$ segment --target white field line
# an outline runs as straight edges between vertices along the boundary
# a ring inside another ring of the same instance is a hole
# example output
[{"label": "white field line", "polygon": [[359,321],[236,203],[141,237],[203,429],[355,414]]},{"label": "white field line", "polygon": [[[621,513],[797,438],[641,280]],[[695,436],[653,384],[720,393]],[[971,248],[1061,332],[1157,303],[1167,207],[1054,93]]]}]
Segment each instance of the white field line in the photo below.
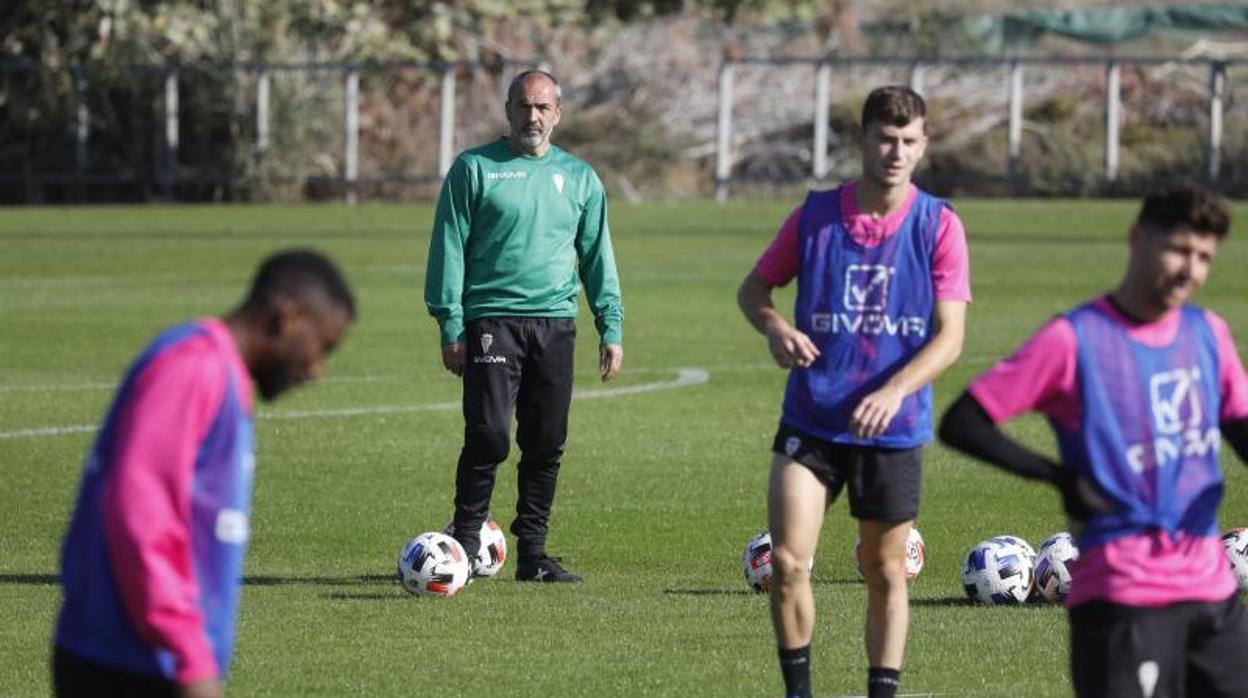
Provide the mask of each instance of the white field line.
[{"label": "white field line", "polygon": [[[366,407],[336,408],[298,411],[275,411],[258,415],[259,419],[287,420],[400,414],[427,411],[437,411],[458,409],[462,403],[457,401],[415,405],[385,405]],[[662,390],[667,390],[694,386],[706,383],[711,373],[704,368],[679,368],[662,371],[668,373],[674,370],[677,375],[671,380],[650,382],[615,388],[600,388],[574,391],[572,399],[590,399],[613,398]],[[98,425],[67,425],[50,427],[0,431],[0,440],[9,439],[52,437],[97,431]]]}]

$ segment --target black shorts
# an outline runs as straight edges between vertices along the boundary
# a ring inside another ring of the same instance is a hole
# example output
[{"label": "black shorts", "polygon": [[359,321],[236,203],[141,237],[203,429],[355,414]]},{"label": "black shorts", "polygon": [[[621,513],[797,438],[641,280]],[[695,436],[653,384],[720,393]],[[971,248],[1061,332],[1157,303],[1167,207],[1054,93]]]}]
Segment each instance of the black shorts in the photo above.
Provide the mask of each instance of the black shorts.
[{"label": "black shorts", "polygon": [[52,663],[54,695],[58,698],[69,698],[80,696],[119,698],[176,698],[179,694],[177,684],[162,677],[134,673],[88,660],[55,646]]},{"label": "black shorts", "polygon": [[921,480],[921,447],[897,449],[834,443],[810,435],[782,424],[778,429],[773,445],[774,452],[798,462],[813,472],[828,488],[830,501],[834,501],[848,480],[850,513],[857,519],[887,521],[904,521],[914,519],[918,514]]},{"label": "black shorts", "polygon": [[1070,609],[1070,662],[1075,694],[1082,698],[1113,698],[1128,696],[1248,697],[1248,617],[1237,593],[1225,601],[1212,603],[1186,602],[1151,608],[1133,607],[1099,601],[1085,603]]}]

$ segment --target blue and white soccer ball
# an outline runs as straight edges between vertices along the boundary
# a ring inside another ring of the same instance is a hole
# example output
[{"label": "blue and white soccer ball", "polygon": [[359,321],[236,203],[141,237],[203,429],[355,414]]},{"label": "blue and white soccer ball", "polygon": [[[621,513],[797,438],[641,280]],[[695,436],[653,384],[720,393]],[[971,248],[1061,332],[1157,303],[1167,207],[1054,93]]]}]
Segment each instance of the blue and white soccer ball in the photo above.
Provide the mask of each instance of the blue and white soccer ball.
[{"label": "blue and white soccer ball", "polygon": [[412,539],[404,546],[398,558],[397,575],[400,583],[405,590],[415,595],[452,596],[464,588],[469,579],[470,569],[467,555],[458,541],[440,532],[426,532]]},{"label": "blue and white soccer ball", "polygon": [[1034,551],[1020,539],[1003,536],[984,541],[976,545],[966,554],[961,573],[961,580],[968,598],[975,604],[1000,605],[1021,604],[1027,600],[1032,591],[1033,581],[1033,563]]},{"label": "blue and white soccer ball", "polygon": [[1019,537],[1010,535],[1003,535],[1001,536],[996,536],[992,539],[1002,543],[1016,545],[1024,551],[1034,567],[1037,560],[1037,553],[1033,547],[1025,540]]},{"label": "blue and white soccer ball", "polygon": [[[743,559],[744,576],[748,585],[758,593],[769,593],[772,585],[772,540],[769,531],[765,530],[757,534],[749,540],[745,548]],[[813,569],[814,562],[813,558],[808,561],[808,570]]]},{"label": "blue and white soccer ball", "polygon": [[1241,590],[1248,589],[1248,528],[1233,528],[1222,535],[1222,540],[1231,568],[1237,579]]},{"label": "blue and white soccer ball", "polygon": [[[495,576],[502,569],[507,558],[507,545],[505,536],[502,529],[494,519],[487,519],[480,531],[480,544],[476,558],[474,575],[480,577],[488,577]],[[442,532],[449,536],[453,536],[454,530],[454,521],[445,526]]]},{"label": "blue and white soccer ball", "polygon": [[1078,558],[1078,550],[1068,532],[1059,532],[1049,537],[1042,543],[1035,566],[1035,585],[1041,596],[1052,602],[1061,602],[1069,593],[1072,576],[1069,568],[1071,563]]}]

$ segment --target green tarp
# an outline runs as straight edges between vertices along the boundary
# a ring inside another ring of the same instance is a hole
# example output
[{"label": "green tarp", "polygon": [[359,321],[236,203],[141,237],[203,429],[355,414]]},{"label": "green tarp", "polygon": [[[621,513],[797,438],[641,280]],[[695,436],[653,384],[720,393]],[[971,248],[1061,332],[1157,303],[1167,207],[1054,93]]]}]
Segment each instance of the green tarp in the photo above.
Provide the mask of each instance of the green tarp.
[{"label": "green tarp", "polygon": [[1100,8],[1060,11],[1028,11],[988,17],[975,17],[958,20],[962,31],[989,52],[1025,48],[1046,34],[1050,33],[1085,42],[1100,44],[1112,44],[1136,40],[1162,31],[1211,31],[1248,30],[1248,3],[1234,4],[1206,4],[1168,7]]}]

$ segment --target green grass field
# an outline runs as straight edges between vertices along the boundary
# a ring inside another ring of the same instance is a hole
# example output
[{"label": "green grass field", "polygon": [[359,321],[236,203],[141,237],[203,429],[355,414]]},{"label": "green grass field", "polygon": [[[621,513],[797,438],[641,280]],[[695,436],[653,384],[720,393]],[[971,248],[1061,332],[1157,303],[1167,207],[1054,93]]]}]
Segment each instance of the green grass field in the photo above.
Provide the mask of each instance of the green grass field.
[{"label": "green grass field", "polygon": [[[781,690],[765,597],[748,592],[741,573],[741,546],[763,526],[766,469],[784,378],[735,307],[735,289],[793,202],[615,206],[612,221],[625,298],[625,372],[609,388],[638,388],[634,392],[599,393],[593,325],[582,312],[577,381],[576,399],[549,547],[589,581],[578,588],[516,585],[510,567],[449,600],[409,597],[391,579],[395,557],[407,538],[447,523],[461,431],[458,382],[440,368],[435,325],[423,310],[422,291],[430,207],[97,208],[0,210],[0,631],[0,696],[47,695],[49,638],[58,602],[58,546],[91,435],[128,360],[158,329],[183,319],[222,312],[237,302],[258,259],[281,246],[312,245],[336,256],[355,285],[362,312],[322,382],[258,411],[258,471],[250,547],[230,694],[241,696],[369,695],[776,696]],[[957,573],[963,555],[975,542],[995,534],[1019,534],[1034,544],[1063,527],[1055,495],[934,447],[928,449],[920,529],[927,541],[927,566],[912,586],[912,624],[902,693],[986,696],[1068,696],[1065,615],[1057,607],[977,608],[965,604]],[[963,360],[937,382],[937,403],[942,409],[969,380],[1052,315],[1117,282],[1125,257],[1125,232],[1134,202],[966,201],[958,204],[971,238],[974,298]],[[816,561],[817,626],[813,664],[816,694],[837,697],[864,691],[866,664],[861,644],[865,591],[851,561],[855,528],[840,502],[831,510]],[[1248,209],[1242,208],[1199,301],[1223,314],[1248,349]],[[1248,525],[1248,477],[1230,455],[1223,524]],[[501,473],[493,508],[506,528],[515,499],[515,451]],[[1011,430],[1051,452],[1047,426],[1025,418]],[[649,391],[640,388],[676,381],[679,369],[702,369],[706,382]]]}]

